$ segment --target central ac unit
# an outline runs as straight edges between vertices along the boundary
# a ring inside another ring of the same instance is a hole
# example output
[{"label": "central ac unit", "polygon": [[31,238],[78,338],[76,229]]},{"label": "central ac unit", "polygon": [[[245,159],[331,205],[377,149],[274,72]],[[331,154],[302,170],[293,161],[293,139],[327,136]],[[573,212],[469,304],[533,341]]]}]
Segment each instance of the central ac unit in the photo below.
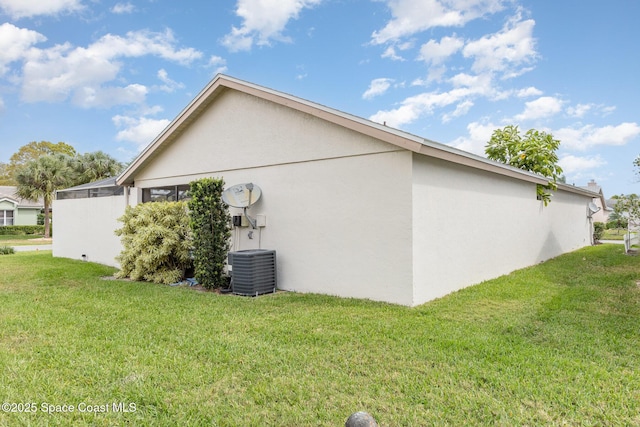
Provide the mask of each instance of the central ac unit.
[{"label": "central ac unit", "polygon": [[276,250],[253,249],[230,252],[228,255],[228,262],[231,267],[231,287],[234,294],[249,296],[255,296],[267,293],[272,293],[276,291],[277,283]]}]

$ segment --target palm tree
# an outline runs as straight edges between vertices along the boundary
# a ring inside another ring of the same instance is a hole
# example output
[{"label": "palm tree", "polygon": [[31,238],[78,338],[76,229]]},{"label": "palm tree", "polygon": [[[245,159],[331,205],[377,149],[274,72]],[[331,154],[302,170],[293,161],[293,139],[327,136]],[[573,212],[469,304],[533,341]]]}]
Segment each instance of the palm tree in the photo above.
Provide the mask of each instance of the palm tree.
[{"label": "palm tree", "polygon": [[68,186],[72,177],[72,172],[69,166],[69,156],[62,154],[52,154],[37,158],[28,162],[16,172],[15,178],[17,182],[17,190],[16,194],[20,197],[28,200],[37,201],[42,198],[44,204],[44,238],[50,238],[50,208],[55,195],[55,191]]},{"label": "palm tree", "polygon": [[77,185],[111,177],[118,175],[123,170],[123,164],[104,152],[100,151],[87,153],[77,156],[72,159],[72,167],[77,175],[74,184]]}]

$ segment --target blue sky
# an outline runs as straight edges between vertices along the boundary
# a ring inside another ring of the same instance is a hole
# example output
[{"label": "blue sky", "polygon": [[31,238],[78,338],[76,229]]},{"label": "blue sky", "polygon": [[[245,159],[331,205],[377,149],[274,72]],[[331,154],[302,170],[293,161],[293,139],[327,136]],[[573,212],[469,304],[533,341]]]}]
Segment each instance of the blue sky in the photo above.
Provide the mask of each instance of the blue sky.
[{"label": "blue sky", "polygon": [[631,161],[640,154],[640,2],[633,0],[573,0],[551,1],[517,0],[242,0],[228,1],[122,0],[0,0],[0,162],[5,162],[21,146],[31,141],[69,142],[81,153],[102,150],[123,161],[129,161],[145,146],[220,72],[394,127],[481,155],[493,130],[509,124],[550,132],[562,142],[559,154],[569,184],[584,185],[592,178],[602,185],[605,195],[640,193],[640,186]]}]

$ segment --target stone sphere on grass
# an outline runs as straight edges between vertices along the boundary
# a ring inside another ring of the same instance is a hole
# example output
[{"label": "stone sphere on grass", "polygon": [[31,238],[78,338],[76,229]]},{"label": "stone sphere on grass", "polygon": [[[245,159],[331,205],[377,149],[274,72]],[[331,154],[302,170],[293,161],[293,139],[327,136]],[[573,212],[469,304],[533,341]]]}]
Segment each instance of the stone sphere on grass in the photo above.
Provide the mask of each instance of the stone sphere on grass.
[{"label": "stone sphere on grass", "polygon": [[359,411],[351,415],[347,420],[344,427],[378,427],[376,420],[369,414],[363,411]]}]

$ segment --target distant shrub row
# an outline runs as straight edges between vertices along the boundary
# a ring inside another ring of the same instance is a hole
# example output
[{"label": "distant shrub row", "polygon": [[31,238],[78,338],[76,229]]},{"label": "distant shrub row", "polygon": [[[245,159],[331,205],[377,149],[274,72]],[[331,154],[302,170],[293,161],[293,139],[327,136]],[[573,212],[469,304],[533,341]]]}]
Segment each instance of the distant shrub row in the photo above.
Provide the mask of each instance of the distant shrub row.
[{"label": "distant shrub row", "polygon": [[0,226],[0,235],[44,235],[44,225],[11,225],[9,226]]}]

